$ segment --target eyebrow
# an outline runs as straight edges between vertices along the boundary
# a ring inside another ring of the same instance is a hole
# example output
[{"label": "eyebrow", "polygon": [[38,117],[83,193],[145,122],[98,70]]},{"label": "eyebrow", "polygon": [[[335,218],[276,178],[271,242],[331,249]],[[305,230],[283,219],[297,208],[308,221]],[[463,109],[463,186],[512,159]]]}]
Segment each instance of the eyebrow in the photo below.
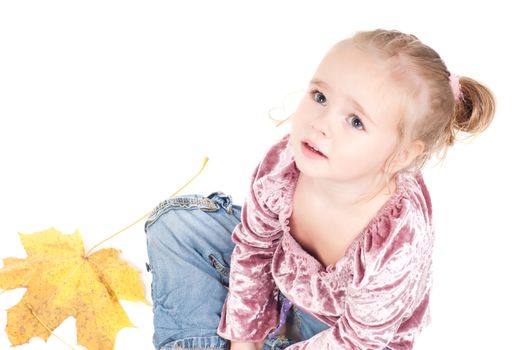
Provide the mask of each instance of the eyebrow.
[{"label": "eyebrow", "polygon": [[[359,103],[351,96],[345,96],[348,100],[352,101],[354,105],[356,105],[357,108],[359,112],[369,120],[372,124],[376,125],[376,124],[373,120],[365,111]],[[319,79],[314,78],[310,82],[310,83],[322,86],[330,90],[331,90],[331,87],[325,82]]]}]

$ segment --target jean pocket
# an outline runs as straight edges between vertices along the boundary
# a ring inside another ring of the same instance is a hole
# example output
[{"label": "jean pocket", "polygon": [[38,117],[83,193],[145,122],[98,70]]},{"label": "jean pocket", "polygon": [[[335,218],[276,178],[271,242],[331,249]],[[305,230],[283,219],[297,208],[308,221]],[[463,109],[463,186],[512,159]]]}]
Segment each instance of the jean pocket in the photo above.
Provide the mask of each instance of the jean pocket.
[{"label": "jean pocket", "polygon": [[220,262],[218,258],[212,254],[211,253],[208,257],[211,262],[213,267],[219,272],[220,278],[220,282],[226,287],[230,286],[229,285],[229,278],[230,268]]}]

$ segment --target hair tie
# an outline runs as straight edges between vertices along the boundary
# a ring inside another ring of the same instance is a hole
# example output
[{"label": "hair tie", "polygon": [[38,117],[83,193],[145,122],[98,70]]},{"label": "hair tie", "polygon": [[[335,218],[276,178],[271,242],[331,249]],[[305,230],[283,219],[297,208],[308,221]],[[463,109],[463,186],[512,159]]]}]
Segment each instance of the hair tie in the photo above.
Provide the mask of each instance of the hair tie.
[{"label": "hair tie", "polygon": [[460,77],[454,74],[450,74],[449,79],[450,85],[453,92],[454,97],[456,102],[458,102],[460,99],[462,95],[461,87],[460,85],[459,78]]}]

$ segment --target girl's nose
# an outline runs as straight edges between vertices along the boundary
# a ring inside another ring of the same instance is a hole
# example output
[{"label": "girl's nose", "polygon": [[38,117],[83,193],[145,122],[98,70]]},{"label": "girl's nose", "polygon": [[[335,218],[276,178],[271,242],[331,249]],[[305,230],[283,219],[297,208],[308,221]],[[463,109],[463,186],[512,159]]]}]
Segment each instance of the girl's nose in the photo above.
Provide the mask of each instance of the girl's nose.
[{"label": "girl's nose", "polygon": [[321,134],[324,136],[329,136],[330,132],[330,121],[331,119],[328,112],[326,111],[322,113],[316,117],[311,121],[311,126],[316,132]]}]

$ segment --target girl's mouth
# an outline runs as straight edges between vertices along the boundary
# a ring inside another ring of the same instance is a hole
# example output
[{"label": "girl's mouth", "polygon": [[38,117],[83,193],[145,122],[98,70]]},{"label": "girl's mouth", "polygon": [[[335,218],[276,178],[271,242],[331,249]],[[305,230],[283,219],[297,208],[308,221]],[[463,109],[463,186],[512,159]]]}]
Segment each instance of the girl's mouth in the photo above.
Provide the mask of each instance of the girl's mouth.
[{"label": "girl's mouth", "polygon": [[314,146],[305,141],[303,142],[302,143],[302,150],[305,155],[310,158],[315,159],[327,159],[327,156],[325,155]]}]

